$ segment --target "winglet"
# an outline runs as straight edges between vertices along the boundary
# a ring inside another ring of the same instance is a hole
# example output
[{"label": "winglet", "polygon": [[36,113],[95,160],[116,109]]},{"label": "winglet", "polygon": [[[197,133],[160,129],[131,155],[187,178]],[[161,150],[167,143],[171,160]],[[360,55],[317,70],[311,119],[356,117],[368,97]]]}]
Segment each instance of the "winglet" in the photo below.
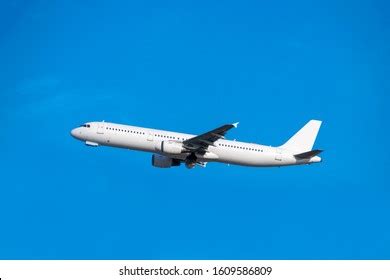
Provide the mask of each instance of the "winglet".
[{"label": "winglet", "polygon": [[232,124],[236,129],[238,127],[239,123],[240,122],[237,122]]}]

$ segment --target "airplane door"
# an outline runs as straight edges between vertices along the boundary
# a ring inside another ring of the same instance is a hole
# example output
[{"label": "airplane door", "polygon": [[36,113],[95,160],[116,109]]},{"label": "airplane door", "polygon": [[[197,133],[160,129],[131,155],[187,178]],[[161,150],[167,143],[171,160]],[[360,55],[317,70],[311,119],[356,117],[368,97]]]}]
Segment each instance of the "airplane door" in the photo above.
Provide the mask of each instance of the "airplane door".
[{"label": "airplane door", "polygon": [[280,149],[276,149],[276,153],[275,158],[276,161],[282,161],[282,150]]},{"label": "airplane door", "polygon": [[152,142],[154,139],[154,134],[151,130],[150,132],[149,130],[147,140]]},{"label": "airplane door", "polygon": [[97,133],[100,134],[104,134],[105,124],[106,123],[102,122],[98,124]]}]

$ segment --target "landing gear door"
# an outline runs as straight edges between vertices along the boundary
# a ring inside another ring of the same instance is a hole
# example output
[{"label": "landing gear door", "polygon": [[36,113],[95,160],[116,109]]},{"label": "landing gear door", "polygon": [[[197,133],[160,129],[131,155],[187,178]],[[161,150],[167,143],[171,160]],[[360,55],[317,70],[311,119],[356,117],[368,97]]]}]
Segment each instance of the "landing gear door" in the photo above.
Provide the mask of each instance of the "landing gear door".
[{"label": "landing gear door", "polygon": [[97,133],[100,134],[104,134],[104,130],[106,125],[105,124],[104,122],[99,122],[101,123],[98,123]]}]

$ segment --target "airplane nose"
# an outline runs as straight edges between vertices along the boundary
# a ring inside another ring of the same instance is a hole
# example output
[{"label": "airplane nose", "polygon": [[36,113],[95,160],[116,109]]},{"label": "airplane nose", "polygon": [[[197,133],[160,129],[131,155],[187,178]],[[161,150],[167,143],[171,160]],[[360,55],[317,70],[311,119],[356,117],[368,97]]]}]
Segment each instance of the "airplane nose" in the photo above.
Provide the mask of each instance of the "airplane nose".
[{"label": "airplane nose", "polygon": [[70,133],[71,135],[72,136],[77,139],[79,135],[78,130],[78,128],[73,128],[75,129],[72,129]]}]

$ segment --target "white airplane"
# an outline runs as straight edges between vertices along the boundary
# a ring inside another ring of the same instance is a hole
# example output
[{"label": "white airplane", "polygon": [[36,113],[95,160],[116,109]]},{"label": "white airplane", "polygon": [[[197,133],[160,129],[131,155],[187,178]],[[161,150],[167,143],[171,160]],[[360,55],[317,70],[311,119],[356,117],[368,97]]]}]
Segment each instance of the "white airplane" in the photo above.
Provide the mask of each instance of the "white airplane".
[{"label": "white airplane", "polygon": [[323,150],[312,150],[316,138],[322,122],[317,120],[311,120],[284,144],[278,147],[265,146],[257,144],[226,140],[224,135],[231,129],[237,127],[238,123],[224,125],[218,128],[200,135],[193,135],[126,125],[106,122],[88,122],[72,130],[70,135],[79,140],[84,141],[86,145],[96,147],[101,145],[142,151],[154,153],[152,157],[152,166],[162,168],[169,168],[184,163],[188,169],[197,166],[205,167],[208,162],[218,162],[237,165],[259,167],[285,166],[317,163],[322,161],[318,155]]}]

